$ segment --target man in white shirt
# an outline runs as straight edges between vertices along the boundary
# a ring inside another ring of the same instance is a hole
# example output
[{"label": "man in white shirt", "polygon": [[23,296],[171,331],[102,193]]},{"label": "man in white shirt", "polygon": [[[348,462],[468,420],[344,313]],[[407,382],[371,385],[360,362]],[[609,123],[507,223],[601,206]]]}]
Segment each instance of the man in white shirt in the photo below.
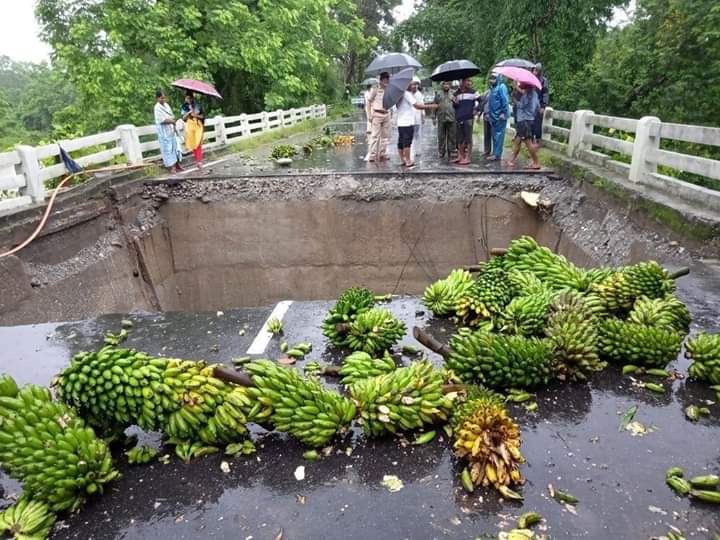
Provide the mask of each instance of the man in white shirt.
[{"label": "man in white shirt", "polygon": [[[416,155],[420,156],[420,147],[422,135],[422,126],[424,122],[424,118],[425,114],[423,110],[416,109],[414,112],[415,114],[414,128],[413,143],[411,147],[411,160],[414,161]],[[420,79],[414,76],[411,86],[412,87],[411,91],[415,98],[417,103],[424,104],[424,97],[422,93],[419,89]]]},{"label": "man in white shirt", "polygon": [[415,165],[411,157],[411,148],[413,140],[415,125],[415,110],[433,109],[438,107],[435,103],[427,105],[417,101],[414,95],[415,87],[414,81],[408,87],[403,96],[397,105],[398,146],[402,166],[411,168]]}]

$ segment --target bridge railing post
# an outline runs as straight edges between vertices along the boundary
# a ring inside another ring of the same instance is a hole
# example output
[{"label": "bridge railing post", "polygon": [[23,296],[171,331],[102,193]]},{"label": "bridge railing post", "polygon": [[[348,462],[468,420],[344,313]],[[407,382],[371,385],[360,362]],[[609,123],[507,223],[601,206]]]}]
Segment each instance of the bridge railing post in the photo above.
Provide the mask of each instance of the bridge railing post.
[{"label": "bridge railing post", "polygon": [[227,136],[225,122],[223,115],[216,115],[215,118],[215,124],[214,128],[215,132],[215,142],[222,146],[226,146],[228,141]]},{"label": "bridge railing post", "polygon": [[629,175],[629,179],[634,182],[641,182],[647,174],[653,174],[657,172],[657,163],[650,160],[651,155],[660,148],[660,132],[661,122],[659,118],[647,116],[640,119],[637,123],[631,163]]},{"label": "bridge railing post", "polygon": [[21,158],[22,170],[25,177],[25,188],[22,190],[23,194],[31,197],[34,203],[42,203],[45,198],[45,188],[40,176],[40,166],[36,148],[26,145],[17,145],[15,148]]},{"label": "bridge railing post", "polygon": [[595,113],[591,110],[577,110],[573,114],[568,142],[567,152],[569,157],[577,157],[580,151],[587,148],[587,143],[583,142],[585,135],[592,134],[593,130],[593,126],[589,116]]},{"label": "bridge railing post", "polygon": [[120,135],[120,144],[128,164],[133,165],[141,164],[143,159],[138,132],[136,126],[127,124],[118,126],[117,129]]},{"label": "bridge railing post", "polygon": [[549,106],[545,108],[543,115],[543,131],[540,137],[544,140],[552,140],[552,134],[549,129],[549,128],[553,126],[553,108]]}]

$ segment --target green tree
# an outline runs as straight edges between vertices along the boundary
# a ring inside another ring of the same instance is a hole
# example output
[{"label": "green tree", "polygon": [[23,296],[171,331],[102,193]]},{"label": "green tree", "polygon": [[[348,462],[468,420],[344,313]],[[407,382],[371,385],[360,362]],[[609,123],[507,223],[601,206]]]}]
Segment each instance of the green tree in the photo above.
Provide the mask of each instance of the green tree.
[{"label": "green tree", "polygon": [[321,97],[322,84],[330,69],[339,70],[348,45],[363,46],[362,22],[356,15],[355,4],[348,0],[145,0],[39,0],[36,11],[43,29],[43,35],[53,48],[55,58],[66,70],[77,91],[85,128],[104,129],[123,122],[149,123],[155,88],[166,87],[175,78],[190,77],[214,81],[225,98],[221,105],[226,113],[304,105]]}]

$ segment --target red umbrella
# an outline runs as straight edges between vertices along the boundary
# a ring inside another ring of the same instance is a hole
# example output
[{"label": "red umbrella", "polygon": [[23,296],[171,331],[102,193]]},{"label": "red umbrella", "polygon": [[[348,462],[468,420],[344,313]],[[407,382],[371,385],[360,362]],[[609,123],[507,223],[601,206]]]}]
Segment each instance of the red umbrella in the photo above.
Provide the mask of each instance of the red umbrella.
[{"label": "red umbrella", "polygon": [[204,82],[191,79],[180,79],[173,82],[172,86],[183,89],[192,91],[201,94],[222,99],[221,94],[217,91],[213,85]]},{"label": "red umbrella", "polygon": [[526,69],[518,67],[496,67],[491,71],[494,73],[500,74],[508,78],[516,81],[522,83],[533,86],[539,90],[542,90],[542,85],[535,75]]}]

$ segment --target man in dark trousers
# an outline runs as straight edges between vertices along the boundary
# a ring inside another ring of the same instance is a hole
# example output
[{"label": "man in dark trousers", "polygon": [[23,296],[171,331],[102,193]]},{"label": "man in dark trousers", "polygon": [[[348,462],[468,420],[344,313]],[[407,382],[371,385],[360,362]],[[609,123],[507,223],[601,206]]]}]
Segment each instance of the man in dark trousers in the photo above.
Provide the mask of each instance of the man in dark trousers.
[{"label": "man in dark trousers", "polygon": [[543,74],[543,67],[541,63],[536,63],[532,70],[532,71],[541,83],[542,89],[538,92],[538,96],[540,104],[533,126],[533,138],[539,143],[542,138],[542,130],[544,113],[545,109],[549,104],[549,85],[547,80]]},{"label": "man in dark trousers", "polygon": [[460,165],[466,165],[470,164],[473,140],[473,130],[474,118],[477,112],[480,95],[473,90],[472,81],[469,77],[461,81],[460,87],[456,92],[453,98],[455,110],[457,130],[458,158],[452,161]]},{"label": "man in dark trousers", "polygon": [[441,86],[441,90],[436,93],[434,101],[438,106],[436,117],[438,138],[438,154],[441,159],[445,158],[446,152],[450,159],[454,159],[457,153],[456,136],[456,119],[453,99],[450,82],[444,81]]}]

